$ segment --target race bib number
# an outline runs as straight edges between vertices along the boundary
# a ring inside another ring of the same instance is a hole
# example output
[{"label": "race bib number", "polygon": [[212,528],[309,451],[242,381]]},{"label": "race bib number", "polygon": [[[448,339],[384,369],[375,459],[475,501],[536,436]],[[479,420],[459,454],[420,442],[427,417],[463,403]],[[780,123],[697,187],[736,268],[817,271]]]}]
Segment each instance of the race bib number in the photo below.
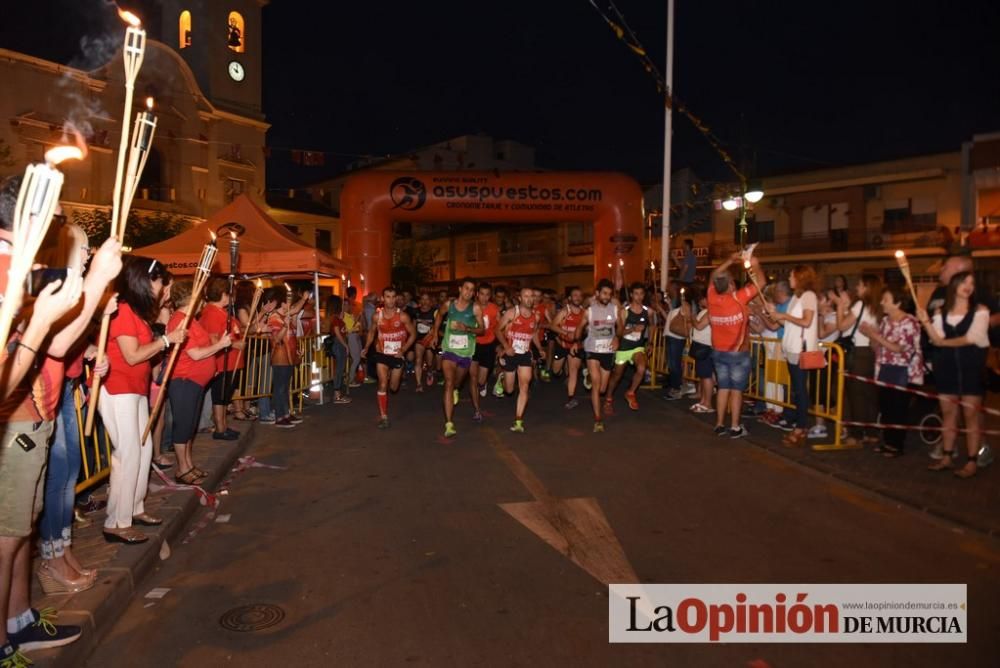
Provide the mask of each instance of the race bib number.
[{"label": "race bib number", "polygon": [[637,342],[641,340],[642,332],[631,332],[627,334],[623,337],[630,341]]},{"label": "race bib number", "polygon": [[490,324],[490,320],[489,316],[484,314],[483,318],[484,322],[484,327],[489,330]]},{"label": "race bib number", "polygon": [[424,323],[418,323],[416,328],[418,333],[422,334],[426,334],[430,332],[431,328],[430,324]]},{"label": "race bib number", "polygon": [[468,334],[449,334],[448,347],[454,349],[465,349],[468,345]]},{"label": "race bib number", "polygon": [[394,355],[399,353],[402,346],[402,342],[398,341],[383,341],[383,353],[387,355]]},{"label": "race bib number", "polygon": [[530,347],[530,341],[522,339],[515,339],[513,342],[513,347],[515,354],[524,354],[528,352]]},{"label": "race bib number", "polygon": [[612,339],[598,339],[595,343],[595,348],[597,353],[612,353]]}]

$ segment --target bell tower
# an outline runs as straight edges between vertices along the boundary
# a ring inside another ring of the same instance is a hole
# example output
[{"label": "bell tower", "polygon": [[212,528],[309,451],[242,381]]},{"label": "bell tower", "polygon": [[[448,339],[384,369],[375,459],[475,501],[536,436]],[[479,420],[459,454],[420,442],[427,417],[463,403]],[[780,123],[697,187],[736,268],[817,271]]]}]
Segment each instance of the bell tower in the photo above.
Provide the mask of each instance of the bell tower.
[{"label": "bell tower", "polygon": [[203,92],[214,105],[223,110],[262,121],[262,9],[268,0],[161,0],[161,40],[178,52],[191,68]]}]

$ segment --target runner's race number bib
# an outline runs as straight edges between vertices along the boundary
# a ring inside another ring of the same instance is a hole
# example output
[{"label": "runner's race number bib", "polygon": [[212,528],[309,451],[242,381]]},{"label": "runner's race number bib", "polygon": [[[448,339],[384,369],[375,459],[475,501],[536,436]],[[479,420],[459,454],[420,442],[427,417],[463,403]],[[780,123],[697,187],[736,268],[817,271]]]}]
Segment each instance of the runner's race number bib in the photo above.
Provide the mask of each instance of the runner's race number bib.
[{"label": "runner's race number bib", "polygon": [[416,329],[418,333],[422,334],[426,334],[430,332],[431,328],[430,324],[424,323],[417,323]]},{"label": "runner's race number bib", "polygon": [[514,339],[513,343],[513,347],[515,354],[524,354],[529,352],[530,346],[530,340],[520,339]]},{"label": "runner's race number bib", "polygon": [[468,334],[449,334],[448,347],[454,349],[465,349],[468,345]]},{"label": "runner's race number bib", "polygon": [[402,342],[398,341],[383,341],[383,353],[387,355],[395,355],[399,353],[402,346]]},{"label": "runner's race number bib", "polygon": [[612,339],[597,339],[595,342],[595,349],[597,353],[612,353]]},{"label": "runner's race number bib", "polygon": [[630,341],[637,342],[641,340],[642,332],[631,332],[627,334],[623,337]]}]

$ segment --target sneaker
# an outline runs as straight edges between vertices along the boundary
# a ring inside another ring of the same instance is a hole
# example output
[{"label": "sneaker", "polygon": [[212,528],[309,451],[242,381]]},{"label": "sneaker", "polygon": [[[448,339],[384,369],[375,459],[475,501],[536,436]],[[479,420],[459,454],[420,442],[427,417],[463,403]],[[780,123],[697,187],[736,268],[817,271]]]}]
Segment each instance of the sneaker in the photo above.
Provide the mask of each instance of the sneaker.
[{"label": "sneaker", "polygon": [[9,642],[0,647],[0,668],[27,668],[34,664]]},{"label": "sneaker", "polygon": [[352,403],[352,398],[341,396],[339,397],[335,397],[333,401],[334,404],[341,404],[339,405],[348,404]]},{"label": "sneaker", "polygon": [[992,449],[988,444],[983,443],[978,451],[976,460],[977,468],[984,468],[993,463],[994,459]]},{"label": "sneaker", "polygon": [[515,420],[514,424],[510,428],[510,432],[521,433],[525,432],[522,420]]},{"label": "sneaker", "polygon": [[297,425],[287,416],[280,418],[274,422],[274,426],[281,428],[293,428]]},{"label": "sneaker", "polygon": [[289,414],[288,418],[290,422],[297,425],[301,423],[305,420],[302,416],[294,414]]},{"label": "sneaker", "polygon": [[614,406],[613,401],[605,400],[603,407],[604,414],[607,416],[614,416],[615,414]]},{"label": "sneaker", "polygon": [[625,395],[626,400],[630,409],[634,411],[639,411],[639,404],[637,400],[636,394],[633,392],[626,392]]},{"label": "sneaker", "polygon": [[458,433],[453,422],[446,422],[444,435],[447,439],[454,436]]},{"label": "sneaker", "polygon": [[493,392],[494,396],[499,398],[504,396],[503,376],[499,374],[493,388]]},{"label": "sneaker", "polygon": [[579,405],[579,401],[574,397],[566,401],[565,407],[567,410],[571,410],[575,408]]},{"label": "sneaker", "polygon": [[[943,445],[939,442],[929,454],[932,459],[938,460],[943,458]],[[845,439],[842,438],[842,440],[847,440]]]},{"label": "sneaker", "polygon": [[259,424],[268,425],[274,425],[276,421],[275,416],[271,415],[272,416],[262,417],[258,420]]},{"label": "sneaker", "polygon": [[453,390],[453,404],[457,406],[460,400],[460,393],[458,389],[454,389],[456,390]]},{"label": "sneaker", "polygon": [[718,425],[714,427],[713,432],[716,436],[722,436],[726,435],[729,430],[722,425]]},{"label": "sneaker", "polygon": [[429,387],[433,386],[434,382],[434,373],[433,371],[429,371],[426,375],[426,385]]},{"label": "sneaker", "polygon": [[477,411],[473,414],[472,420],[475,422],[480,423],[483,421],[483,417],[481,412]]},{"label": "sneaker", "polygon": [[693,384],[684,384],[682,391],[683,395],[689,397],[698,395],[698,388]]},{"label": "sneaker", "polygon": [[539,373],[540,378],[544,382],[550,382],[552,378],[551,374],[548,370],[543,368]]},{"label": "sneaker", "polygon": [[664,400],[672,401],[681,399],[683,395],[679,389],[670,389],[664,396]]},{"label": "sneaker", "polygon": [[748,435],[748,431],[742,424],[735,429],[729,429],[728,434],[731,439],[737,439],[742,438]]},{"label": "sneaker", "polygon": [[231,441],[239,439],[239,433],[231,430],[227,430],[226,432],[213,432],[212,436],[213,440],[222,440]]},{"label": "sneaker", "polygon": [[807,436],[808,439],[824,439],[828,437],[828,433],[825,425],[815,425],[809,429]]},{"label": "sneaker", "polygon": [[390,424],[389,420],[387,416],[381,416],[377,425],[377,429],[385,429],[389,428]]},{"label": "sneaker", "polygon": [[[589,373],[588,369],[584,368],[582,372],[583,378],[583,383],[584,387],[588,390],[592,390],[592,384]],[[602,429],[603,431],[603,424]]]},{"label": "sneaker", "polygon": [[360,382],[355,381],[351,381],[348,385],[349,388],[357,388],[361,386]]},{"label": "sneaker", "polygon": [[[19,651],[27,651],[59,647],[71,644],[81,636],[81,628],[78,626],[54,624],[57,614],[54,608],[44,608],[40,611],[32,607],[31,611],[34,617],[35,621],[17,633],[8,633],[9,643],[17,647]],[[12,666],[18,666],[15,662]]]},{"label": "sneaker", "polygon": [[369,377],[366,376],[363,382],[364,385],[376,384],[376,379]]},{"label": "sneaker", "polygon": [[601,421],[595,421],[593,427],[593,433],[599,433],[604,432],[604,423]]},{"label": "sneaker", "polygon": [[769,425],[778,429],[785,432],[790,432],[794,430],[794,427],[791,423],[784,419],[780,419],[777,421],[769,424]]},{"label": "sneaker", "polygon": [[479,396],[484,398],[485,397],[486,397],[488,392],[488,388],[487,384],[483,384],[479,389]]}]

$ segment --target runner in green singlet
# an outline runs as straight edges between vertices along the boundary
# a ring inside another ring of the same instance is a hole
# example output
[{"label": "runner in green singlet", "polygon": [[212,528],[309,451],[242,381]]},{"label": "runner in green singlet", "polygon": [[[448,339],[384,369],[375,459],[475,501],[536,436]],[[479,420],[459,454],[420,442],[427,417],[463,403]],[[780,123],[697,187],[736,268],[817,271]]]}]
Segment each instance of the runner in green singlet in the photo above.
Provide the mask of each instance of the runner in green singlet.
[{"label": "runner in green singlet", "polygon": [[[458,299],[448,301],[441,305],[435,319],[435,336],[443,319],[447,314],[447,322],[440,344],[442,351],[441,360],[445,383],[443,400],[446,420],[444,436],[451,437],[457,433],[453,420],[454,405],[458,403],[458,389],[468,373],[476,347],[476,336],[485,332],[482,310],[474,300],[476,284],[470,277],[462,280]],[[470,393],[476,415],[480,415],[479,396],[476,383],[469,383]]]}]

